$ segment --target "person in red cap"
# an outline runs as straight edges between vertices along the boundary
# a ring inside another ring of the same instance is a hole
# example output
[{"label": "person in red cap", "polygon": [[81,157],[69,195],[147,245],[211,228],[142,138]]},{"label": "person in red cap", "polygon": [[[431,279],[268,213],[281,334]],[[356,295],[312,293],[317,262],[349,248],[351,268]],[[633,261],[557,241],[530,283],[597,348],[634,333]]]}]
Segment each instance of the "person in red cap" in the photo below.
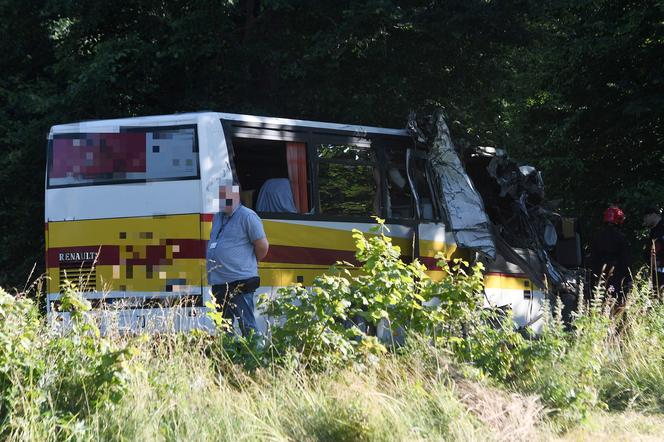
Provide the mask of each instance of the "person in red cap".
[{"label": "person in red cap", "polygon": [[592,279],[591,290],[595,289],[596,285],[604,281],[608,295],[614,297],[619,305],[624,304],[626,293],[631,286],[631,275],[629,270],[630,258],[630,246],[624,234],[620,228],[624,222],[625,218],[624,212],[616,205],[611,205],[604,211],[602,227],[593,235],[591,246],[591,259]]}]

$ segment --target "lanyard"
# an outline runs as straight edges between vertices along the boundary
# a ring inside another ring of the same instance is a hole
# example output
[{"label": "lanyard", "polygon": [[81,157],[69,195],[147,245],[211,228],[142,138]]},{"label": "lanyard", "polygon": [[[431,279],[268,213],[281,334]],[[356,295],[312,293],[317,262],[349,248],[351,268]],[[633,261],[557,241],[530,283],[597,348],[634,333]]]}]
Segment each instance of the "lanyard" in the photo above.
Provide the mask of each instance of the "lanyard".
[{"label": "lanyard", "polygon": [[225,228],[229,223],[234,213],[227,217],[226,223],[225,221],[224,223],[224,218],[226,218],[225,214],[220,214],[220,227],[219,231],[218,231],[215,239],[218,241],[221,235],[222,235]]}]

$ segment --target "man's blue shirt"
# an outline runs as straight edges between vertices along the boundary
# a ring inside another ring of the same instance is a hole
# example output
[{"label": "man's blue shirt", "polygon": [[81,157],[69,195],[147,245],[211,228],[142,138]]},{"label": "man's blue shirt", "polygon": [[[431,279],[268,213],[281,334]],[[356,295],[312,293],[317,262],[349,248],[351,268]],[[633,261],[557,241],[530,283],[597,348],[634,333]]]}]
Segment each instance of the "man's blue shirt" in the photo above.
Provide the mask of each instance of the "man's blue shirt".
[{"label": "man's blue shirt", "polygon": [[230,217],[223,212],[214,214],[210,239],[207,245],[207,261],[208,283],[213,285],[245,279],[258,276],[257,260],[255,255],[253,242],[266,237],[261,220],[254,211],[240,204]]}]

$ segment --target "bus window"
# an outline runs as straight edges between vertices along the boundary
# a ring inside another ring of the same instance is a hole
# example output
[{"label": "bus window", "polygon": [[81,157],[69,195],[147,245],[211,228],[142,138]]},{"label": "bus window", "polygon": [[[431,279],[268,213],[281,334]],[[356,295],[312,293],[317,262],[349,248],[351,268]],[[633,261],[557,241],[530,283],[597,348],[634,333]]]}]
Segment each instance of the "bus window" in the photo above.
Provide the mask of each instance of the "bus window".
[{"label": "bus window", "polygon": [[197,139],[195,125],[186,127],[169,127],[134,129],[118,133],[93,133],[59,134],[54,136],[49,148],[48,187],[81,186],[85,185],[168,180],[179,179],[195,179],[199,176]]},{"label": "bus window", "polygon": [[[233,159],[236,173],[243,190],[243,204],[258,211],[307,213],[309,209],[306,150],[306,144],[293,142],[239,137],[232,137]],[[264,193],[272,189],[278,189],[285,193],[278,198],[269,199],[278,205],[271,204],[264,207],[257,207],[260,193]],[[281,183],[284,179],[289,182],[283,186],[273,186]]]},{"label": "bus window", "polygon": [[346,144],[326,144],[317,145],[317,177],[320,212],[324,214],[348,216],[368,216],[372,213],[378,215],[374,206],[374,196],[376,192],[376,181],[374,177],[374,171],[376,167],[374,156],[369,148]]}]

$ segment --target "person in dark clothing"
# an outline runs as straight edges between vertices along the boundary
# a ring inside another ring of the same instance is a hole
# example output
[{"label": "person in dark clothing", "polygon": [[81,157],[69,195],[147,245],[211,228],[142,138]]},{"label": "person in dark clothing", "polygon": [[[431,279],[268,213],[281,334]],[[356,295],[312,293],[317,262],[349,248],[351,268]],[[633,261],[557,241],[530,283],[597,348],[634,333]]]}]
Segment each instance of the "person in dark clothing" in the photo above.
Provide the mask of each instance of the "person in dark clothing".
[{"label": "person in dark clothing", "polygon": [[624,222],[625,217],[623,211],[616,206],[611,206],[605,210],[603,217],[603,226],[593,235],[591,246],[591,260],[592,278],[591,291],[604,280],[607,293],[616,299],[619,305],[624,305],[626,294],[631,286],[631,275],[629,269],[630,259],[629,244],[620,227]]},{"label": "person in dark clothing", "polygon": [[664,284],[664,220],[661,209],[653,207],[646,209],[644,215],[643,224],[651,229],[648,243],[646,249],[646,261],[652,267],[653,283],[656,288],[661,292],[661,288]]}]

